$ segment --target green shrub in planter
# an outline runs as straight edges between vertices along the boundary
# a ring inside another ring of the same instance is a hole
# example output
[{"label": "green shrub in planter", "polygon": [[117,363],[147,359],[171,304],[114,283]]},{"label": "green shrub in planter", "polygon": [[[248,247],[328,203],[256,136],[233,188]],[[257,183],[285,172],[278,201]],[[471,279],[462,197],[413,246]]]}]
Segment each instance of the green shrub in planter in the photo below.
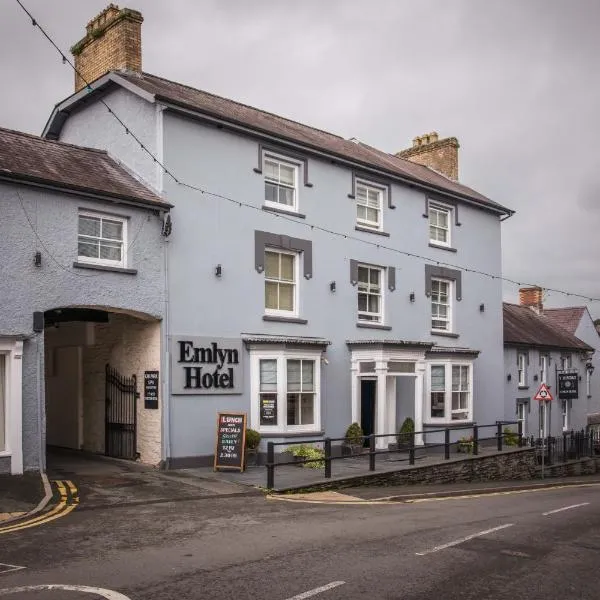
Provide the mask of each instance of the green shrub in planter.
[{"label": "green shrub in planter", "polygon": [[364,440],[364,433],[360,425],[356,421],[347,428],[345,435],[345,440],[348,444],[355,445],[362,445]]},{"label": "green shrub in planter", "polygon": [[509,427],[505,427],[503,431],[504,443],[507,446],[518,446],[519,440],[518,433],[512,431]]},{"label": "green shrub in planter", "polygon": [[314,460],[315,459],[321,459],[314,462],[306,463],[302,463],[300,466],[314,469],[323,468],[325,465],[324,457],[325,455],[324,451],[313,446],[305,445],[300,445],[298,446],[294,446],[286,449],[285,452],[288,453],[297,458]]},{"label": "green shrub in planter", "polygon": [[254,450],[258,448],[261,439],[261,435],[256,430],[250,429],[246,429],[245,445],[247,449]]},{"label": "green shrub in planter", "polygon": [[472,453],[474,447],[474,443],[473,436],[467,437],[466,436],[459,439],[457,446],[457,451],[470,454]]},{"label": "green shrub in planter", "polygon": [[398,448],[412,447],[413,445],[415,428],[413,418],[407,417],[404,421],[397,435],[397,440]]}]

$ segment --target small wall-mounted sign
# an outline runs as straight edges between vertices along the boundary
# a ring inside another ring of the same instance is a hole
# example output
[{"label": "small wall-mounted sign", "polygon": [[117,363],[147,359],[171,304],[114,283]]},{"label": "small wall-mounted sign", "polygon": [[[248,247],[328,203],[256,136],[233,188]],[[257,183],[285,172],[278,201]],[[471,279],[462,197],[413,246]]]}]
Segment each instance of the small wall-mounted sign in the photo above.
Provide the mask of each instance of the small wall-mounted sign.
[{"label": "small wall-mounted sign", "polygon": [[560,399],[570,399],[578,397],[578,383],[579,381],[577,373],[558,373],[558,394]]},{"label": "small wall-mounted sign", "polygon": [[144,409],[158,409],[159,381],[159,371],[144,371]]},{"label": "small wall-mounted sign", "polygon": [[227,394],[241,394],[243,390],[243,356],[242,341],[238,339],[195,337],[172,337],[171,342],[171,393],[175,395],[180,394],[200,395]]},{"label": "small wall-mounted sign", "polygon": [[262,395],[260,399],[260,425],[277,425],[277,398],[276,394],[270,395]]}]

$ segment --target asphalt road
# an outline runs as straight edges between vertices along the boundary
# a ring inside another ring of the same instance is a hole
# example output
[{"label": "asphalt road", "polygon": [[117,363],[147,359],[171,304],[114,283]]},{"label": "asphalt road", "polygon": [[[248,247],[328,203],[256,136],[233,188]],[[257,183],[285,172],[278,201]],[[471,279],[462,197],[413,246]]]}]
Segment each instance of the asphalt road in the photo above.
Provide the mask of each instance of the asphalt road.
[{"label": "asphalt road", "polygon": [[[462,499],[440,500],[409,504],[343,505],[303,504],[253,497],[193,500],[137,506],[86,509],[85,502],[68,516],[39,527],[0,536],[0,562],[26,568],[0,573],[0,598],[17,587],[53,584],[91,586],[116,591],[133,600],[260,598],[266,600],[287,600],[324,586],[330,586],[310,597],[324,600],[373,599],[505,599],[526,598],[530,600],[597,599],[600,595],[599,561],[600,557],[600,486]],[[6,596],[18,600],[93,599],[102,597],[95,591],[31,589]]]}]

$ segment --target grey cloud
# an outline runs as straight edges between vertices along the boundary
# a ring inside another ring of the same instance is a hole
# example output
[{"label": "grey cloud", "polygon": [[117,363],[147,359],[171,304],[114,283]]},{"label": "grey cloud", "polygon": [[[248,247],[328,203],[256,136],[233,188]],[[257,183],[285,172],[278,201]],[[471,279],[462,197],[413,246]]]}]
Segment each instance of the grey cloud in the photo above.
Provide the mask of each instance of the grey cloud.
[{"label": "grey cloud", "polygon": [[[600,129],[600,84],[596,64],[600,51],[600,38],[596,31],[600,16],[600,4],[595,0],[485,0],[420,0],[306,0],[297,3],[278,0],[208,0],[201,2],[189,0],[135,0],[130,4],[144,13],[144,69],[213,92],[349,137],[353,136],[392,153],[409,145],[413,136],[435,129],[442,135],[457,135],[461,144],[461,181],[519,212],[503,225],[503,266],[506,276],[600,297],[600,255],[599,216],[600,172],[596,138]],[[39,133],[54,103],[71,93],[73,77],[13,2],[5,0],[0,9],[0,72],[4,84],[0,100],[3,126]],[[25,0],[32,11],[65,50],[83,35],[85,23],[105,6],[106,0]],[[594,316],[600,316],[600,302],[591,307]],[[506,287],[507,297],[515,298],[515,289]],[[557,304],[565,300],[554,294],[549,299]]]}]

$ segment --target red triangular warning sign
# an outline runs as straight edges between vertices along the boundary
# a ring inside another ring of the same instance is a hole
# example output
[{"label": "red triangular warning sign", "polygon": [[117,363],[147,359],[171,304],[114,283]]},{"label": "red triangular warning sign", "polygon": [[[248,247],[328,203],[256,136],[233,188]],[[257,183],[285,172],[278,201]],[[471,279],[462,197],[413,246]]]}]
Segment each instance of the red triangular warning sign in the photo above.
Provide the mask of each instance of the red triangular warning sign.
[{"label": "red triangular warning sign", "polygon": [[534,397],[534,400],[541,401],[549,401],[553,400],[552,395],[548,387],[545,383],[542,383]]}]

